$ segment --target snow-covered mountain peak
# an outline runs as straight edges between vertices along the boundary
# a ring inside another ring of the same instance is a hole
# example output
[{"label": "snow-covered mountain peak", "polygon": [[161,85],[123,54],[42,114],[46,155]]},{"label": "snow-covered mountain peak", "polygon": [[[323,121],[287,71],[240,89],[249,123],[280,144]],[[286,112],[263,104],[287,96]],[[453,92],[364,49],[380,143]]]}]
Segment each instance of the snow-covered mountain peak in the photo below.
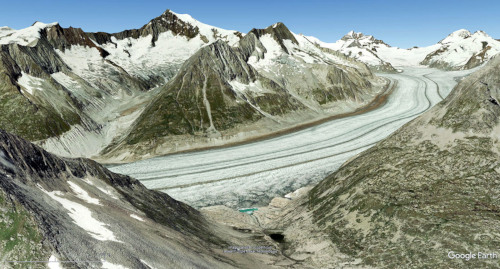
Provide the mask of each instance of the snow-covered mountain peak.
[{"label": "snow-covered mountain peak", "polygon": [[292,33],[291,32],[285,24],[281,22],[277,22],[273,24],[264,29],[265,32],[270,33],[274,31],[279,31],[288,32]]},{"label": "snow-covered mountain peak", "polygon": [[360,32],[351,31],[334,43],[325,43],[313,37],[306,37],[312,42],[317,44],[322,47],[338,51],[348,56],[356,59],[370,66],[375,70],[394,71],[394,68],[387,62],[378,57],[376,53],[381,49],[389,48],[391,47],[382,41],[377,39],[371,35],[366,35]]},{"label": "snow-covered mountain peak", "polygon": [[[254,28],[248,33],[259,39],[263,42],[265,46],[275,42],[284,52],[289,53],[289,49],[291,48],[291,44],[299,45],[294,35],[283,23],[280,22],[273,24],[264,29],[258,29]],[[268,39],[272,39],[264,42],[263,40],[267,40]]]},{"label": "snow-covered mountain peak", "polygon": [[366,35],[352,30],[335,43],[321,43],[314,41],[322,46],[338,51],[355,58],[373,67],[377,68],[382,65],[389,63],[394,66],[409,66],[426,65],[439,68],[448,69],[466,69],[475,67],[487,61],[494,55],[500,51],[500,42],[494,39],[482,31],[476,31],[473,35],[469,30],[461,29],[450,34],[445,38],[434,45],[423,47],[416,47],[409,49],[401,49],[396,47],[392,47],[382,41],[377,39],[370,35]]},{"label": "snow-covered mountain peak", "polygon": [[177,13],[171,10],[167,9],[162,15],[152,21],[160,19],[170,24],[178,23],[179,21],[192,27],[197,29],[199,33],[204,36],[208,39],[210,43],[220,38],[224,39],[231,44],[235,44],[243,34],[237,31],[224,29],[209,25],[201,22],[195,19],[189,14],[183,14]]},{"label": "snow-covered mountain peak", "polygon": [[278,22],[274,24],[268,27],[268,28],[273,27],[271,28],[284,27],[286,28],[285,24],[281,22]]},{"label": "snow-covered mountain peak", "polygon": [[342,40],[356,39],[360,39],[365,37],[368,38],[373,38],[373,36],[365,36],[363,33],[359,32],[354,32],[352,29],[351,31],[347,33],[343,38],[342,36]]},{"label": "snow-covered mountain peak", "polygon": [[480,37],[493,38],[485,32],[481,30],[479,30],[475,32],[472,35],[472,37]]},{"label": "snow-covered mountain peak", "polygon": [[[230,45],[237,43],[244,34],[237,31],[228,30],[208,25],[197,20],[187,14],[179,14],[167,9],[159,16],[153,19],[139,29],[133,29],[111,34],[103,33],[87,33],[92,41],[103,50],[107,52],[106,59],[118,65],[130,74],[150,81],[154,81],[154,85],[159,85],[169,80],[178,70],[181,64],[201,48],[219,40],[226,42]],[[79,57],[78,54],[66,57]]]},{"label": "snow-covered mountain peak", "polygon": [[32,25],[31,27],[37,27],[41,29],[45,28],[49,28],[56,25],[60,25],[59,24],[58,22],[48,23],[49,24],[38,21],[35,21]]},{"label": "snow-covered mountain peak", "polygon": [[466,30],[462,29],[454,32],[437,44],[441,46],[437,50],[426,56],[425,60],[421,63],[429,66],[446,69],[469,69],[481,65],[495,55],[500,52],[500,43],[482,31],[477,31],[473,34]]},{"label": "snow-covered mountain peak", "polygon": [[40,30],[51,27],[60,24],[56,22],[48,24],[36,21],[33,25],[23,29],[17,30],[8,27],[4,27],[0,28],[0,44],[8,44],[15,43],[24,46],[34,46],[37,42],[40,37]]},{"label": "snow-covered mountain peak", "polygon": [[[344,47],[353,47],[351,46],[362,47],[373,48],[375,44],[376,45],[382,44],[388,47],[391,47],[381,40],[376,39],[373,35],[366,35],[361,32],[357,32],[351,31],[350,32],[343,36],[337,43],[342,43],[343,48]],[[339,41],[344,41],[344,43],[343,43]]]},{"label": "snow-covered mountain peak", "polygon": [[444,39],[439,42],[439,43],[444,44],[450,43],[457,42],[461,40],[465,39],[471,36],[471,32],[465,29],[461,29],[454,32],[449,35]]}]

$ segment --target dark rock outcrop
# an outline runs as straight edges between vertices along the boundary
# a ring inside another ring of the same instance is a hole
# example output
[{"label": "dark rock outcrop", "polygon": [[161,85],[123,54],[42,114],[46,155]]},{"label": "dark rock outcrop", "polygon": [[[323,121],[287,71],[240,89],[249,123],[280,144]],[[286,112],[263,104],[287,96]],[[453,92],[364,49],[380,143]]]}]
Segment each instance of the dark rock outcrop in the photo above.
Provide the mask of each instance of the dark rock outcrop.
[{"label": "dark rock outcrop", "polygon": [[290,40],[293,44],[298,44],[298,42],[293,35],[289,30],[283,23],[279,22],[275,24],[264,29],[257,29],[253,28],[249,33],[253,33],[257,38],[259,38],[264,35],[268,34],[272,36],[273,38],[281,47],[286,53],[290,53],[287,48],[283,42],[285,40]]}]

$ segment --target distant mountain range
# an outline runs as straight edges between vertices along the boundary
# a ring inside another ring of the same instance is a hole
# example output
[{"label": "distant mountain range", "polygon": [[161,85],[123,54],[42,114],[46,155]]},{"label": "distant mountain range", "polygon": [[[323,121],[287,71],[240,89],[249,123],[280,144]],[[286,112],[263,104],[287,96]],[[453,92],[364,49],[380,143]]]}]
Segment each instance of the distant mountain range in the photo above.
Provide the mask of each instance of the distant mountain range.
[{"label": "distant mountain range", "polygon": [[117,33],[88,33],[78,28],[63,28],[57,23],[45,24],[38,21],[26,29],[16,30],[6,27],[0,28],[0,82],[0,127],[36,143],[51,152],[66,156],[96,157],[103,161],[116,162],[139,159],[195,147],[238,141],[341,113],[351,112],[371,102],[388,85],[387,81],[374,75],[371,70],[394,72],[398,66],[422,64],[443,69],[460,69],[476,67],[489,59],[500,50],[500,43],[482,32],[471,34],[465,30],[457,31],[435,45],[423,48],[401,49],[392,47],[372,36],[351,32],[335,43],[325,43],[315,38],[292,33],[283,23],[277,23],[264,29],[253,29],[247,34],[206,25],[185,14],[178,14],[168,10],[139,29],[127,30]]},{"label": "distant mountain range", "polygon": [[470,69],[478,66],[486,62],[500,51],[500,42],[494,39],[482,31],[478,31],[473,34],[466,30],[459,30],[452,33],[444,39],[434,45],[426,47],[416,47],[408,49],[403,49],[391,46],[382,41],[377,39],[370,35],[365,35],[361,33],[350,32],[335,43],[325,43],[313,37],[309,37],[310,40],[322,46],[338,51],[355,58],[365,63],[373,69],[383,71],[394,71],[394,66],[408,66],[421,65],[448,70],[453,70]]}]

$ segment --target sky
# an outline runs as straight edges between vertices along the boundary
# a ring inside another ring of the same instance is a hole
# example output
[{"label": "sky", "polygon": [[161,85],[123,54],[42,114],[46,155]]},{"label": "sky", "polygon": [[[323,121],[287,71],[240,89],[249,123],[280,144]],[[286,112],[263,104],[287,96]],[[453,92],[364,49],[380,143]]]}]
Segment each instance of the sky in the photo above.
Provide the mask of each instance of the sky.
[{"label": "sky", "polygon": [[325,42],[334,42],[351,30],[375,36],[392,46],[407,48],[415,46],[426,46],[434,44],[455,30],[466,29],[472,32],[482,30],[495,38],[500,39],[500,28],[499,19],[500,1],[424,0],[420,1],[364,0],[305,0],[301,1],[291,0],[286,1],[270,0],[195,1],[183,0],[170,1],[92,0],[13,1],[9,0],[0,0],[0,26],[8,26],[15,29],[25,28],[37,21],[48,23],[58,22],[64,27],[78,27],[86,31],[118,32],[127,29],[139,28],[168,9],[178,13],[186,13],[204,23],[226,29],[237,30],[245,33],[254,28],[264,28],[277,22],[282,22],[293,32],[316,37]]}]

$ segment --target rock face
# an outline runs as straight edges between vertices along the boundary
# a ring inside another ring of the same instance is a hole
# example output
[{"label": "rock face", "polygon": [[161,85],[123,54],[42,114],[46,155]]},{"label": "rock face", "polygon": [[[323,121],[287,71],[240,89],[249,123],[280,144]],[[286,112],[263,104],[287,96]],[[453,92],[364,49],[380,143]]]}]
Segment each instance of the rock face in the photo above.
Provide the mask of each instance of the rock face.
[{"label": "rock face", "polygon": [[[7,268],[19,266],[5,261],[14,260],[48,260],[50,255],[64,261],[93,261],[86,263],[72,263],[70,268],[102,268],[102,266],[123,266],[129,268],[223,268],[246,267],[250,264],[265,268],[265,264],[251,256],[244,257],[224,256],[221,250],[236,243],[226,235],[219,236],[215,227],[196,210],[171,198],[164,193],[149,190],[136,180],[126,176],[115,174],[93,161],[85,159],[73,159],[59,158],[20,138],[0,130],[0,229],[2,233],[0,239],[0,250],[3,256],[2,267]],[[244,244],[256,244],[256,240],[252,242],[239,241]]]},{"label": "rock face", "polygon": [[[50,73],[63,72],[69,69],[59,56],[53,51],[47,41],[43,40],[33,47],[23,46],[17,44],[1,45],[0,62],[1,81],[0,90],[0,108],[2,112],[0,116],[0,125],[4,128],[23,136],[31,140],[37,140],[59,135],[69,130],[71,126],[82,122],[82,115],[78,114],[79,103],[71,94],[50,77]],[[51,93],[57,93],[54,100],[48,100],[43,97]],[[46,92],[40,92],[32,88],[42,88],[46,88]]]},{"label": "rock face", "polygon": [[238,133],[236,126],[244,126],[264,118],[278,123],[282,117],[296,111],[323,116],[337,102],[353,102],[360,106],[383,88],[384,82],[372,75],[365,65],[334,52],[319,48],[301,36],[293,34],[282,22],[264,29],[254,29],[247,34],[206,25],[185,14],[178,14],[169,10],[140,28],[110,34],[101,32],[87,33],[78,28],[63,28],[58,23],[47,24],[37,23],[21,31],[3,27],[0,32],[2,88],[0,92],[0,127],[36,143],[51,152],[64,156],[95,157],[106,153],[130,151],[139,157],[152,149],[149,145],[168,140],[173,136],[183,135],[212,138],[226,135],[225,130]]},{"label": "rock face", "polygon": [[[497,186],[500,181],[500,107],[498,103],[500,96],[500,57],[495,57],[483,68],[460,82],[446,99],[375,146],[345,164],[336,172],[322,181],[307,194],[285,210],[288,214],[274,224],[278,227],[285,228],[284,235],[288,238],[286,254],[314,267],[340,266],[357,267],[402,267],[409,266],[413,268],[446,267],[460,268],[497,266],[497,259],[449,259],[449,252],[460,253],[498,253],[499,236],[499,200],[500,190]],[[308,251],[308,245],[323,245],[322,251]]]}]

